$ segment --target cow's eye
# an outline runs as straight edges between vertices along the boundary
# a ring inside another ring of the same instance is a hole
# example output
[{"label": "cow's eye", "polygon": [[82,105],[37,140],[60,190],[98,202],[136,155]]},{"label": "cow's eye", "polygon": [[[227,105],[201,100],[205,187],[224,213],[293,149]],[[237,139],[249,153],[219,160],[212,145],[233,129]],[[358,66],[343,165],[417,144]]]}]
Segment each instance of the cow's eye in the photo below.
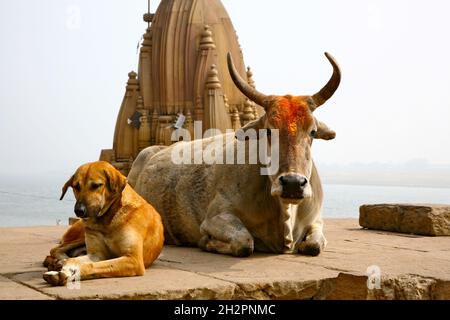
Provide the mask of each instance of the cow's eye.
[{"label": "cow's eye", "polygon": [[310,134],[310,136],[314,138],[317,137],[317,130],[312,130]]}]

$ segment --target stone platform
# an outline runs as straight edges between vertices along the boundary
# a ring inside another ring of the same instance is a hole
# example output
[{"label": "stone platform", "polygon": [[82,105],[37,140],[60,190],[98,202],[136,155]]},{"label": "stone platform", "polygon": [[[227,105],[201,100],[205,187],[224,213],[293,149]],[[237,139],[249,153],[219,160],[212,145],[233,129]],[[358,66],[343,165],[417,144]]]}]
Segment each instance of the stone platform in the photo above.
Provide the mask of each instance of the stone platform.
[{"label": "stone platform", "polygon": [[[320,257],[307,257],[296,255],[278,255],[256,254],[249,258],[240,259],[203,252],[195,248],[166,247],[160,259],[142,277],[114,279],[102,279],[81,282],[81,290],[70,290],[65,287],[49,287],[42,278],[42,261],[64,232],[66,227],[0,228],[0,299],[450,299],[450,237],[428,237],[364,230],[360,228],[357,220],[326,220],[325,232],[330,244]],[[379,270],[381,274],[380,289],[369,289],[367,283],[367,272],[376,274]]]}]

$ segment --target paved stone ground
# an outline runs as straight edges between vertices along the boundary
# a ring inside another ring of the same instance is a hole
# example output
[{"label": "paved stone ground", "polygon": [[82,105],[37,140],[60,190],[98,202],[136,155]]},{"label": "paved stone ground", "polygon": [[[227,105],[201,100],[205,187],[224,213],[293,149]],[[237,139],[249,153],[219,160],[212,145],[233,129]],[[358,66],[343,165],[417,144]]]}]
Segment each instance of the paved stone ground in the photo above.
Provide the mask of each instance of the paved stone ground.
[{"label": "paved stone ground", "polygon": [[[357,220],[327,220],[325,233],[330,243],[326,250],[320,257],[307,257],[296,255],[278,255],[256,254],[249,258],[240,259],[203,252],[195,248],[166,247],[161,257],[142,277],[114,279],[101,279],[81,282],[81,290],[70,290],[65,287],[49,287],[42,278],[42,261],[64,232],[66,227],[0,228],[0,299],[450,299],[450,237],[437,238],[363,230],[359,226]],[[380,289],[367,289],[367,268],[376,265],[381,271]]]}]

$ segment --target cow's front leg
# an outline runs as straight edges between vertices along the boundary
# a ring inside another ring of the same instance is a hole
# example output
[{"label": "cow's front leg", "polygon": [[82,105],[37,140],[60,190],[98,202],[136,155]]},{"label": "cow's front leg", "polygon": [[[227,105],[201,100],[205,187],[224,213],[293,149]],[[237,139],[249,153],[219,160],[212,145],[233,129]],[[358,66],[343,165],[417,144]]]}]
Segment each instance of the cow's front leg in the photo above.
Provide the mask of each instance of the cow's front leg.
[{"label": "cow's front leg", "polygon": [[323,234],[323,224],[321,221],[310,226],[307,232],[305,239],[299,244],[298,249],[299,253],[302,254],[312,256],[317,256],[326,248],[327,241]]},{"label": "cow's front leg", "polygon": [[254,241],[251,235],[239,218],[232,214],[224,213],[206,219],[201,226],[201,232],[203,236],[199,243],[199,247],[207,251],[231,255],[237,257],[248,257],[254,252]]}]

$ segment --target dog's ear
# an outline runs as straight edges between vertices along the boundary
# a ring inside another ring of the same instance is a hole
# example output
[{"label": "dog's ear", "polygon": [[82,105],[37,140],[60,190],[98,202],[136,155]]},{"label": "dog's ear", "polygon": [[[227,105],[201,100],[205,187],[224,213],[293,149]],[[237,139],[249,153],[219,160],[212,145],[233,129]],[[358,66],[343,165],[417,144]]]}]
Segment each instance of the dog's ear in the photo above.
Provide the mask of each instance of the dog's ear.
[{"label": "dog's ear", "polygon": [[120,194],[126,186],[128,182],[126,177],[120,173],[117,169],[113,168],[114,169],[103,170],[106,178],[106,183],[109,190],[114,194]]},{"label": "dog's ear", "polygon": [[111,193],[111,197],[108,197],[108,202],[102,209],[96,217],[101,217],[108,211],[115,201],[121,198],[121,195],[128,182],[127,178],[123,175],[118,170],[113,167],[108,166],[108,168],[104,169],[103,172],[105,176],[106,180],[106,186]]},{"label": "dog's ear", "polygon": [[64,200],[63,199],[69,187],[71,187],[75,176],[74,174],[65,184],[62,189],[62,193],[60,199],[60,200]]}]

